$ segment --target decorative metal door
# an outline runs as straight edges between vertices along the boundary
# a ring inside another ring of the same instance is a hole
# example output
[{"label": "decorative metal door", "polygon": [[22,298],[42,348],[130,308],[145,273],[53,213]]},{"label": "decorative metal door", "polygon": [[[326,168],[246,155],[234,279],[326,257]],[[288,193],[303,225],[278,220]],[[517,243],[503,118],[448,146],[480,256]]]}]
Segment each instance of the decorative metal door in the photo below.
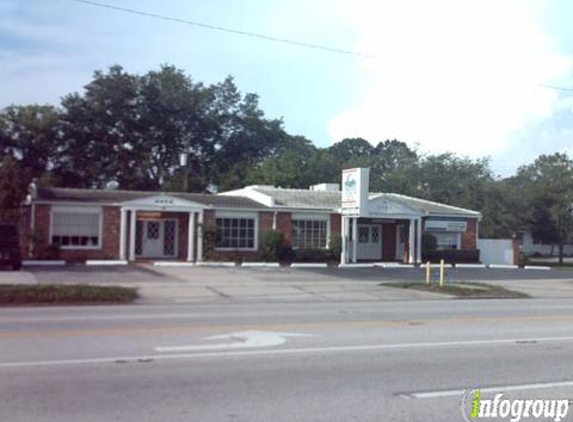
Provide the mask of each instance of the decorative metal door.
[{"label": "decorative metal door", "polygon": [[163,257],[163,244],[162,239],[163,235],[162,225],[163,227],[163,221],[144,221],[143,228],[142,256],[147,257]]},{"label": "decorative metal door", "polygon": [[166,257],[175,257],[177,249],[176,245],[177,235],[177,225],[175,220],[164,220],[163,223],[163,255]]},{"label": "decorative metal door", "polygon": [[357,259],[372,260],[380,260],[382,257],[382,226],[375,224],[358,224],[358,231]]},{"label": "decorative metal door", "polygon": [[136,252],[136,256],[144,258],[175,258],[178,254],[178,223],[177,219],[162,219],[160,220],[152,220],[148,221],[142,220],[137,220],[136,231],[136,244],[135,248]]}]

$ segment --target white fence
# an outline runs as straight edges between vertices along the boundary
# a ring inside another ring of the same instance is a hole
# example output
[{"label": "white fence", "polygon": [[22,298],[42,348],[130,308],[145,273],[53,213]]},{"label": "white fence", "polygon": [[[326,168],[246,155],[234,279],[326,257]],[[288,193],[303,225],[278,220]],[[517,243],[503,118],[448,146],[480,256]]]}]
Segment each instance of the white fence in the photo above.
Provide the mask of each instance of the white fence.
[{"label": "white fence", "polygon": [[[540,254],[546,256],[557,256],[559,253],[559,249],[558,245],[544,244],[538,244],[534,243],[533,239],[530,234],[525,234],[523,238],[523,253],[527,255]],[[569,255],[573,255],[573,245],[569,244],[564,246],[564,254]]]},{"label": "white fence", "polygon": [[513,239],[478,239],[478,248],[480,251],[480,261],[485,264],[492,265],[510,265],[514,264],[514,258]]}]

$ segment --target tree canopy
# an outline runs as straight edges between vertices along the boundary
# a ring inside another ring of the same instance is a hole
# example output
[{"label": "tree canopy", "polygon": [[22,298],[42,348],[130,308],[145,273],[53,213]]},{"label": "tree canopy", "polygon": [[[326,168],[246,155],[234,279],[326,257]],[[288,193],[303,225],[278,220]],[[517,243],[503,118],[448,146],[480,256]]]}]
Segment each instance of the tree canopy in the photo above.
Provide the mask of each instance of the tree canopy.
[{"label": "tree canopy", "polygon": [[[167,65],[141,75],[130,73],[116,65],[105,71],[96,71],[83,91],[65,96],[59,105],[13,105],[0,110],[0,199],[5,210],[24,198],[27,184],[34,179],[41,184],[53,186],[188,191],[200,192],[235,189],[250,184],[264,184],[303,189],[318,183],[339,183],[342,169],[353,167],[371,167],[370,190],[378,192],[394,192],[481,211],[483,216],[479,231],[482,237],[507,237],[517,232],[530,231],[536,239],[549,243],[562,244],[572,239],[573,163],[565,154],[543,155],[532,164],[520,168],[513,177],[495,178],[488,159],[472,159],[451,153],[423,154],[403,141],[393,139],[377,141],[355,138],[344,139],[328,147],[317,147],[311,139],[286,133],[282,120],[266,118],[255,93],[241,93],[231,76],[210,86],[196,81],[179,69]],[[179,163],[182,152],[188,154],[186,166]]]}]

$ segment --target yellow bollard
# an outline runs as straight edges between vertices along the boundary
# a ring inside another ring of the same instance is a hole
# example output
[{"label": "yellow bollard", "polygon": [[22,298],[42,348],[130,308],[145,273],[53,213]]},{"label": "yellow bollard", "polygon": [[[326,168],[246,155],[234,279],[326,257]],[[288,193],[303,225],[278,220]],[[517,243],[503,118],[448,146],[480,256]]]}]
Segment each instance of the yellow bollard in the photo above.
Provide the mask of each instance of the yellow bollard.
[{"label": "yellow bollard", "polygon": [[442,287],[443,287],[444,283],[444,259],[440,260],[440,271],[439,286]]},{"label": "yellow bollard", "polygon": [[430,284],[431,271],[430,262],[431,261],[427,261],[426,266],[426,272],[425,276],[426,276],[425,280],[426,284]]}]

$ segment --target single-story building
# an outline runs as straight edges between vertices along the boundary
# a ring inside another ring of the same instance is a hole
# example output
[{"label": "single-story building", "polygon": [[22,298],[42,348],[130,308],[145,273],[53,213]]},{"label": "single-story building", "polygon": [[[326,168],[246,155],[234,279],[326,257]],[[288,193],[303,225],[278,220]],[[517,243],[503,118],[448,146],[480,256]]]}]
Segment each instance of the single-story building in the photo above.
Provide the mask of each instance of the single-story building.
[{"label": "single-story building", "polygon": [[42,257],[44,251],[52,245],[58,245],[61,258],[71,262],[89,259],[129,260],[177,260],[195,262],[205,260],[205,242],[202,227],[216,228],[219,234],[208,258],[218,260],[227,259],[258,260],[258,238],[263,230],[277,229],[284,233],[285,241],[294,248],[327,248],[332,236],[342,236],[341,262],[380,261],[421,262],[421,238],[424,231],[434,234],[439,248],[473,250],[477,248],[478,226],[481,217],[478,212],[392,193],[368,193],[367,214],[347,215],[341,207],[342,195],[338,184],[319,184],[306,189],[290,189],[257,185],[219,194],[54,188],[31,187],[24,214],[22,232],[34,234],[41,241],[32,246],[26,245],[25,255]]}]

